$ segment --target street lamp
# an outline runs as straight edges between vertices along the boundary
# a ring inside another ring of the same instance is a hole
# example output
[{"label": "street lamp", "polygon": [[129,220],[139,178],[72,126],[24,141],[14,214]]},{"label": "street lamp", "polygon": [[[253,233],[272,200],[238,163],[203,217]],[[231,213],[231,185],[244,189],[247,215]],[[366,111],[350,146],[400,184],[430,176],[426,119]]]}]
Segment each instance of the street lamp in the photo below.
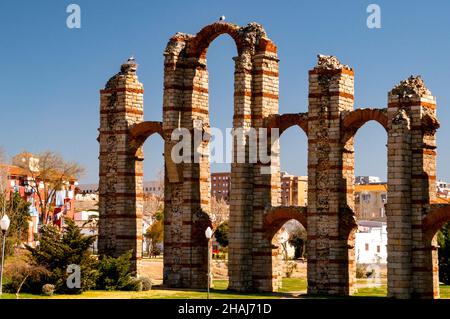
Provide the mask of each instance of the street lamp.
[{"label": "street lamp", "polygon": [[10,225],[10,220],[6,214],[5,213],[0,221],[0,226],[2,233],[3,240],[2,249],[2,261],[1,265],[0,282],[0,296],[2,293],[3,275],[4,263],[5,253],[5,249],[6,233]]},{"label": "street lamp", "polygon": [[212,229],[208,226],[208,227],[205,231],[205,235],[208,240],[208,254],[207,273],[208,278],[207,283],[207,299],[210,299],[210,289],[211,281],[210,270],[211,248],[211,240],[213,233]]}]

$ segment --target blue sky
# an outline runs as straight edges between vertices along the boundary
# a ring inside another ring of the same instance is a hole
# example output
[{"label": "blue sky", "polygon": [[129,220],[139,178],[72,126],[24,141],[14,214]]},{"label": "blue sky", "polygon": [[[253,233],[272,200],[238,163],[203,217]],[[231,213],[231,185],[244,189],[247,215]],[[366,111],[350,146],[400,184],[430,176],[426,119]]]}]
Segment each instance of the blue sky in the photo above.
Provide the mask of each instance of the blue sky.
[{"label": "blue sky", "polygon": [[[282,1],[216,1],[127,1],[73,0],[19,1],[0,2],[0,59],[2,76],[0,76],[0,145],[10,156],[24,150],[35,152],[50,150],[58,152],[66,158],[80,162],[88,170],[80,182],[96,182],[98,178],[98,144],[96,140],[99,116],[99,91],[127,57],[134,54],[140,66],[138,72],[145,89],[145,120],[160,120],[162,115],[163,51],[169,38],[177,32],[196,33],[204,26],[215,21],[223,14],[228,21],[242,25],[253,21],[263,24],[268,35],[278,46],[280,62],[280,113],[306,112],[307,108],[307,71],[313,67],[318,53],[334,55],[355,69],[355,107],[385,107],[389,90],[401,80],[412,74],[421,74],[438,102],[438,113],[442,126],[438,133],[438,178],[450,180],[450,109],[450,1],[421,2],[403,1],[322,1],[318,2]],[[233,58],[236,54],[236,48],[230,37],[223,35],[215,40],[208,51],[208,65],[210,77],[210,109],[212,126],[224,129],[231,126],[233,105]],[[377,123],[368,123],[356,135],[356,174],[386,177],[386,133]],[[297,128],[291,128],[281,136],[281,168],[294,174],[306,174],[306,136]],[[145,143],[145,179],[152,179],[162,166],[162,142],[156,135]],[[71,2],[81,6],[81,29],[67,29],[66,24],[66,8]],[[381,29],[367,29],[367,7],[371,2],[381,6]],[[229,165],[214,165],[213,170],[227,169]]]}]

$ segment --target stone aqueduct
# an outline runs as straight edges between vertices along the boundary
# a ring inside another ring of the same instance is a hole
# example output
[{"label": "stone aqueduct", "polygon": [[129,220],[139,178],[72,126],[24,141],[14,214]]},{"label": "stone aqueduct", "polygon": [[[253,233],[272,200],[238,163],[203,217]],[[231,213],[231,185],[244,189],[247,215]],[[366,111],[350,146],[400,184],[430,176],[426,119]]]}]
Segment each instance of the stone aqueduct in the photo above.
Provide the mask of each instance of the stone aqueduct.
[{"label": "stone aqueduct", "polygon": [[[281,132],[297,124],[308,137],[308,207],[280,207],[280,182],[278,146],[273,147],[271,163],[233,163],[231,167],[229,273],[229,289],[241,291],[275,291],[280,287],[281,271],[272,237],[282,224],[291,219],[299,220],[307,229],[308,277],[308,294],[349,295],[355,291],[355,265],[354,237],[356,226],[354,210],[354,135],[361,126],[372,120],[383,126],[388,136],[388,204],[386,209],[388,232],[388,296],[398,298],[434,298],[439,297],[436,232],[450,217],[449,206],[435,204],[436,154],[435,132],[438,127],[435,99],[419,77],[410,77],[389,91],[387,107],[379,109],[362,108],[354,110],[354,71],[331,56],[319,56],[318,63],[309,73],[309,104],[307,113],[278,114],[278,67],[277,48],[259,24],[251,23],[244,27],[219,22],[207,26],[194,36],[178,32],[171,38],[165,50],[163,114],[163,122],[144,122],[143,117],[143,87],[136,75],[137,64],[131,63],[122,64],[120,72],[111,78],[100,92],[101,98],[100,120],[99,249],[101,253],[115,255],[133,249],[137,270],[142,253],[143,175],[143,143],[152,134],[158,134],[164,139],[165,185],[164,285],[171,287],[207,287],[207,243],[203,232],[210,223],[210,173],[208,141],[202,141],[201,151],[205,156],[197,163],[173,163],[170,154],[175,142],[169,138],[178,125],[193,131],[195,120],[202,120],[204,132],[209,130],[207,51],[209,44],[219,35],[228,34],[235,40],[238,55],[235,59],[234,108],[233,127],[279,128]],[[260,174],[263,166],[271,167],[271,174]]]}]

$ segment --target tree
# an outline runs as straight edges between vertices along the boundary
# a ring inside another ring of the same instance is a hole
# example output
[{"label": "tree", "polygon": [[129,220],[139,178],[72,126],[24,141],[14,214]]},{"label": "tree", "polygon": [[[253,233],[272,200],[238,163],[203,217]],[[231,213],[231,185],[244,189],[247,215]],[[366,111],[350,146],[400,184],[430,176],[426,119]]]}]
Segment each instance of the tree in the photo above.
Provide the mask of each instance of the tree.
[{"label": "tree", "polygon": [[22,198],[18,193],[15,193],[10,196],[10,200],[6,202],[6,213],[9,217],[11,222],[8,231],[7,236],[7,240],[8,244],[6,249],[8,254],[11,254],[13,251],[13,247],[20,244],[28,239],[28,230],[30,218],[29,210],[30,204],[24,200]]},{"label": "tree", "polygon": [[159,170],[158,177],[156,181],[155,191],[153,193],[144,195],[143,214],[143,218],[146,223],[150,225],[157,219],[156,215],[161,214],[164,208],[164,174],[163,170]]},{"label": "tree", "polygon": [[211,211],[210,216],[213,228],[213,230],[215,229],[225,222],[228,221],[229,217],[229,206],[223,198],[218,199],[214,196],[212,196],[211,199]]},{"label": "tree", "polygon": [[[19,299],[19,295],[23,287],[24,289],[30,292],[34,291],[32,287],[36,285],[36,282],[40,282],[50,275],[50,272],[45,268],[41,266],[34,266],[29,264],[24,261],[18,261],[20,262],[9,263],[5,268],[5,273],[8,275],[9,281],[5,286],[6,290],[16,294],[16,299]],[[35,290],[35,292],[40,292],[40,287]]]},{"label": "tree", "polygon": [[294,255],[294,259],[296,259],[303,258],[305,245],[307,236],[306,231],[302,226],[299,226],[292,232],[289,238],[288,242],[293,246],[295,250]]},{"label": "tree", "polygon": [[150,226],[147,230],[146,232],[146,236],[149,242],[148,248],[149,250],[149,256],[154,255],[155,255],[156,249],[156,244],[161,242],[163,240],[164,234],[164,218],[162,213],[156,215],[156,219]]},{"label": "tree", "polygon": [[[87,221],[83,223],[82,227],[87,227],[92,234],[93,236],[98,229],[98,227],[99,217],[95,215],[92,214],[91,216],[90,214]],[[96,253],[95,252],[95,246],[93,242],[92,247],[92,254]]]},{"label": "tree", "polygon": [[49,151],[47,151],[35,156],[26,152],[16,155],[13,159],[13,164],[25,170],[29,178],[29,185],[37,196],[40,209],[40,219],[44,225],[49,222],[50,212],[53,210],[57,191],[62,190],[70,181],[78,178],[83,174],[84,170],[78,163],[65,161],[60,155]]},{"label": "tree", "polygon": [[[79,293],[95,286],[98,273],[97,268],[97,261],[91,256],[89,248],[95,240],[95,236],[86,236],[82,234],[80,228],[75,225],[74,221],[66,218],[64,230],[61,234],[58,228],[51,225],[45,225],[42,229],[39,247],[34,248],[27,246],[31,254],[31,259],[32,265],[46,268],[50,273],[49,282],[55,286],[57,292],[70,293]],[[81,271],[81,288],[69,288],[66,284],[68,266],[73,264],[78,265]]]},{"label": "tree", "polygon": [[450,223],[447,223],[438,233],[438,238],[437,236],[439,247],[438,251],[439,267],[439,279],[445,284],[450,285]]},{"label": "tree", "polygon": [[229,229],[229,225],[227,220],[226,222],[224,222],[217,227],[214,233],[215,238],[218,243],[223,247],[227,247],[229,243],[228,237]]},{"label": "tree", "polygon": [[1,210],[0,219],[6,212],[7,202],[9,193],[8,176],[8,170],[6,166],[4,165],[6,162],[4,152],[1,148],[0,151],[0,206]]},{"label": "tree", "polygon": [[144,197],[143,217],[144,221],[148,224],[152,224],[157,218],[157,215],[162,213],[162,212],[164,208],[164,198],[158,197],[157,195],[151,194],[145,194]]},{"label": "tree", "polygon": [[131,270],[131,263],[132,251],[129,251],[118,257],[114,258],[109,256],[102,256],[102,257],[98,265],[98,270],[99,274],[96,285],[96,289],[107,290],[122,290],[127,288],[131,281],[134,274]]}]

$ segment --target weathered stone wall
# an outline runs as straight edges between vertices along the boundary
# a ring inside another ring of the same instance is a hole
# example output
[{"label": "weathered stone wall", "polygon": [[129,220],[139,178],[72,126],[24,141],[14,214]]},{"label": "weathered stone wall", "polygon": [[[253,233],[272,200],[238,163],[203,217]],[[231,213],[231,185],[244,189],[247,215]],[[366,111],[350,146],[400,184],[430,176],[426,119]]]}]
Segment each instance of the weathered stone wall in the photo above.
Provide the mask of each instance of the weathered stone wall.
[{"label": "weathered stone wall", "polygon": [[142,206],[141,202],[143,194],[142,179],[143,174],[141,161],[135,157],[137,153],[142,159],[142,150],[136,151],[130,143],[129,136],[129,128],[135,124],[143,121],[143,86],[138,80],[136,73],[137,65],[131,60],[121,66],[120,72],[111,78],[107,83],[104,89],[100,91],[100,118],[99,141],[100,147],[99,166],[99,210],[100,214],[99,225],[99,253],[104,254],[109,254],[117,256],[132,249],[135,261],[134,268],[142,255]]},{"label": "weathered stone wall", "polygon": [[438,126],[435,110],[436,106],[435,99],[426,87],[420,77],[410,77],[392,89],[388,96],[388,115],[390,124],[388,146],[388,208],[387,212],[388,222],[388,281],[389,295],[393,297],[406,298],[414,297],[425,298],[438,297],[438,289],[436,244],[435,239],[430,243],[425,239],[422,224],[423,220],[431,209],[431,203],[436,199],[436,154],[435,150],[436,146],[435,131]]},{"label": "weathered stone wall", "polygon": [[[348,186],[344,173],[347,169],[353,171],[352,158],[348,158],[348,153],[344,154],[344,149],[341,143],[341,113],[353,110],[354,89],[353,70],[347,66],[340,64],[336,58],[327,56],[319,56],[317,67],[309,72],[308,146],[308,239],[307,243],[308,259],[308,292],[312,294],[338,294],[345,295],[353,292],[349,279],[349,259],[347,247],[347,237],[349,232],[356,224],[351,210],[348,206],[348,202],[353,200],[347,197]],[[350,166],[344,166],[344,161],[350,161]]]},{"label": "weathered stone wall", "polygon": [[[435,205],[436,153],[435,131],[439,126],[435,113],[436,101],[419,77],[412,77],[402,82],[388,94],[388,108],[354,110],[354,71],[331,56],[319,56],[318,63],[309,73],[309,105],[307,113],[278,115],[278,62],[276,46],[269,40],[262,26],[252,23],[244,27],[222,22],[204,27],[196,36],[178,33],[171,38],[165,50],[163,116],[163,122],[143,122],[143,86],[137,79],[135,60],[129,60],[101,91],[100,120],[100,198],[99,249],[102,254],[118,255],[133,248],[135,261],[142,256],[142,146],[148,136],[156,132],[164,138],[165,182],[164,285],[171,287],[205,288],[207,284],[207,243],[204,232],[210,224],[210,190],[208,76],[206,55],[209,44],[219,35],[228,34],[235,40],[238,55],[235,59],[234,107],[233,128],[243,128],[242,134],[235,134],[235,143],[240,143],[245,151],[240,154],[235,147],[232,151],[234,161],[231,167],[229,258],[229,288],[241,291],[272,291],[281,287],[282,269],[275,236],[277,230],[290,219],[299,220],[308,231],[308,292],[312,294],[347,295],[354,293],[356,272],[354,241],[356,222],[354,212],[354,136],[360,127],[373,119],[386,129],[388,137],[388,203],[386,212],[388,227],[388,295],[397,298],[438,298],[436,226],[450,219],[450,208]],[[296,124],[308,135],[308,207],[281,207],[279,153],[278,140],[271,139],[270,128],[279,129],[281,133]],[[172,141],[171,134],[185,128],[194,136],[195,131],[204,137],[196,144],[194,140],[188,143],[194,152],[185,152],[183,163],[175,163],[170,153],[178,141]],[[270,162],[265,162],[251,153],[248,128],[269,128],[268,139],[257,147],[266,147]]]}]

